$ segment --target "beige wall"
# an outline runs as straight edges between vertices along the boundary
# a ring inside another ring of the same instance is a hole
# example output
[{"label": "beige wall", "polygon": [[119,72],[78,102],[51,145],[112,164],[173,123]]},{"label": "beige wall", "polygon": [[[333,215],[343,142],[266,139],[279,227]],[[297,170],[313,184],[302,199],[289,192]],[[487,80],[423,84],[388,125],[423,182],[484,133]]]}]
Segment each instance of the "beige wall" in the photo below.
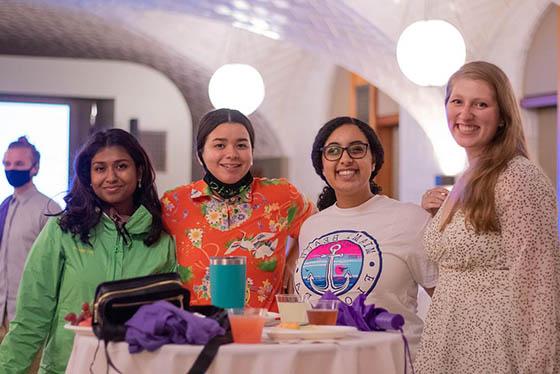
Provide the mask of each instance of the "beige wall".
[{"label": "beige wall", "polygon": [[539,94],[556,92],[557,72],[556,68],[557,64],[557,54],[556,31],[557,18],[556,11],[557,6],[551,5],[547,10],[542,19],[536,31],[532,42],[529,48],[526,64],[525,72],[524,87],[523,91],[525,96],[529,96]]},{"label": "beige wall", "polygon": [[167,131],[167,172],[157,172],[157,185],[160,193],[190,180],[191,172],[190,168],[191,162],[190,146],[192,126],[190,113],[187,104],[175,85],[161,73],[145,66],[126,62],[54,58],[14,57],[0,56],[0,88],[3,93],[49,96],[101,98],[111,98],[115,100],[114,119],[116,127],[128,130],[130,118],[138,118],[141,130]]},{"label": "beige wall", "polygon": [[538,153],[539,164],[550,179],[554,182],[557,178],[556,166],[557,164],[556,155],[555,151],[557,146],[556,143],[557,136],[556,123],[556,118],[557,112],[556,108],[546,108],[538,111],[539,132],[538,139],[539,146]]},{"label": "beige wall", "polygon": [[[552,93],[557,91],[557,68],[558,60],[557,56],[558,44],[556,33],[557,23],[557,5],[551,5],[545,13],[534,35],[532,43],[529,47],[524,80],[524,96]],[[557,108],[545,108],[536,110],[530,110],[536,119],[536,125],[534,129],[536,137],[536,143],[531,153],[537,157],[537,161],[551,180],[555,186],[557,181],[556,164],[557,146],[556,142]]]}]

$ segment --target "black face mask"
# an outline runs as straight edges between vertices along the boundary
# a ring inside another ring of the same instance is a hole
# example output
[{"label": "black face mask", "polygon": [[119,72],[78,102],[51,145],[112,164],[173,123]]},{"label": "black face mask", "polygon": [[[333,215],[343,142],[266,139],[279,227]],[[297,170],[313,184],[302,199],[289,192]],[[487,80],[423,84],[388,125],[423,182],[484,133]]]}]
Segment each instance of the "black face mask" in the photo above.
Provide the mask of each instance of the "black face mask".
[{"label": "black face mask", "polygon": [[16,188],[17,188],[24,185],[30,181],[32,177],[30,173],[32,168],[28,170],[5,170],[6,177],[7,179],[9,184]]},{"label": "black face mask", "polygon": [[222,182],[214,176],[209,172],[207,172],[203,179],[208,185],[213,192],[225,199],[230,198],[237,195],[242,191],[246,189],[252,184],[253,178],[249,171],[241,180],[233,184],[226,184]]}]

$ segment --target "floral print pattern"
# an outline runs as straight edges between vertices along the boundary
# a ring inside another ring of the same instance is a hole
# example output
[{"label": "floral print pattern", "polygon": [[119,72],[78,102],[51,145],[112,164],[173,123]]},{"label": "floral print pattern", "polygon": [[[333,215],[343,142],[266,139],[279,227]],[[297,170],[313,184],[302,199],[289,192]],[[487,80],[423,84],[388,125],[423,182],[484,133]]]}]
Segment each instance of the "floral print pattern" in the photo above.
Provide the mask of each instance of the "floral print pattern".
[{"label": "floral print pattern", "polygon": [[177,258],[181,269],[188,269],[189,280],[183,278],[184,286],[191,290],[191,305],[206,305],[211,303],[208,269],[210,256],[247,256],[247,296],[246,301],[249,306],[271,308],[274,303],[274,295],[280,291],[282,284],[287,236],[297,237],[302,223],[314,210],[313,204],[300,194],[295,187],[283,179],[255,178],[250,187],[234,197],[226,199],[213,195],[205,182],[201,180],[165,193],[162,199],[164,223],[175,239],[177,247]]},{"label": "floral print pattern", "polygon": [[[242,224],[252,216],[252,208],[250,204],[246,203],[241,203],[237,204],[230,199],[229,204],[224,202],[224,200],[212,199],[202,203],[200,209],[206,220],[210,226],[221,231],[226,231]],[[197,192],[194,196],[200,196]]]},{"label": "floral print pattern", "polygon": [[273,289],[273,288],[270,282],[267,279],[262,282],[262,286],[258,288],[258,300],[262,302],[263,301],[267,299],[270,295]]},{"label": "floral print pattern", "polygon": [[188,234],[187,235],[195,247],[200,248],[202,248],[201,247],[203,232],[201,229],[196,228],[194,229],[188,230]]},{"label": "floral print pattern", "polygon": [[206,300],[210,300],[210,287],[209,270],[207,269],[202,280],[201,284],[197,285],[194,286],[193,289],[197,298]]}]

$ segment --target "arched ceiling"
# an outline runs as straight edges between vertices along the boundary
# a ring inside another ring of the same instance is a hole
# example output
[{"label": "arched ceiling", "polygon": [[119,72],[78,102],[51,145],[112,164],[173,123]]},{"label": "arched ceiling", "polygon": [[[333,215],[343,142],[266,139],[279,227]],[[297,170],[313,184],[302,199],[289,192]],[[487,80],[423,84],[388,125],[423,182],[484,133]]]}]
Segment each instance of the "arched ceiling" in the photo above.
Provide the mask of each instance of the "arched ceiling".
[{"label": "arched ceiling", "polygon": [[[167,48],[158,41],[145,34],[139,33],[122,26],[113,19],[108,20],[79,7],[65,7],[53,6],[48,2],[2,1],[0,9],[0,54],[118,60],[133,62],[149,66],[161,72],[174,82],[187,101],[195,125],[202,115],[212,108],[206,92],[211,73],[207,68],[171,48]],[[268,150],[266,156],[281,154],[276,137],[265,119],[258,112],[250,116],[259,134],[257,140],[256,157],[260,157],[259,150]],[[193,171],[199,169],[193,166]]]},{"label": "arched ceiling", "polygon": [[[466,38],[468,59],[485,59],[502,65],[519,93],[523,79],[523,69],[529,42],[539,20],[551,0],[452,0],[448,1],[386,0],[382,1],[360,0],[144,0],[2,0],[0,11],[0,53],[127,60],[145,64],[162,72],[175,82],[186,98],[195,119],[211,107],[205,94],[210,72],[226,59],[262,58],[262,67],[273,75],[275,71],[286,72],[285,66],[298,63],[303,53],[358,73],[379,87],[407,110],[429,134],[442,120],[442,90],[438,88],[421,88],[408,81],[399,71],[395,56],[396,41],[401,31],[411,22],[424,18],[443,18],[456,25]],[[267,83],[267,92],[280,92],[287,108],[291,100],[301,100],[305,93],[293,92],[293,86],[284,78]],[[260,149],[274,153],[282,143],[274,139],[274,131],[258,131],[265,145]],[[257,113],[256,121],[266,128],[267,120]],[[257,34],[250,35],[238,29],[249,30]]]}]

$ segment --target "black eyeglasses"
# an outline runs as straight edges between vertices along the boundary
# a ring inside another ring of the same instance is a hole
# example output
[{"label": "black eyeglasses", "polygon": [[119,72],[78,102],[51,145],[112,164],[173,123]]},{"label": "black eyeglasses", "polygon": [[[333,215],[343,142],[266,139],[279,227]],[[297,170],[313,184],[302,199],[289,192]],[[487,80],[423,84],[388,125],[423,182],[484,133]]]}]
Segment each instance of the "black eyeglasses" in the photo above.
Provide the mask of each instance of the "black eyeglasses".
[{"label": "black eyeglasses", "polygon": [[321,148],[322,154],[325,159],[331,161],[335,161],[339,160],[342,156],[344,151],[353,159],[360,159],[365,157],[367,153],[368,148],[368,144],[357,142],[351,144],[347,147],[343,147],[339,145],[334,144]]}]

